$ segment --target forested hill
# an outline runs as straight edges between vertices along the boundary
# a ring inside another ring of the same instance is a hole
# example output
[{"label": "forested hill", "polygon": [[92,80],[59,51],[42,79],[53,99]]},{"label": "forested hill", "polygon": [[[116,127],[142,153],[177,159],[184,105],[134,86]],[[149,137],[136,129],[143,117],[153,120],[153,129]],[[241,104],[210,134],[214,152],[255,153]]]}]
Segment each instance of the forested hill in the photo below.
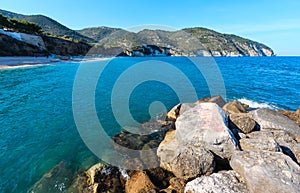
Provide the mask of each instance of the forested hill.
[{"label": "forested hill", "polygon": [[[152,30],[146,29],[135,33],[122,29],[103,26],[99,27],[91,27],[80,30],[73,30],[46,16],[40,15],[24,15],[2,10],[0,10],[0,14],[15,22],[19,20],[19,24],[31,25],[31,28],[36,27],[37,34],[42,34],[44,36],[48,36],[78,42],[85,42],[95,47],[94,48],[91,53],[93,54],[114,55],[119,54],[124,56],[171,55],[186,55],[217,56],[271,56],[275,55],[273,50],[267,46],[261,43],[234,35],[221,33],[201,27],[187,28],[175,31]],[[23,31],[19,29],[15,31]]]}]

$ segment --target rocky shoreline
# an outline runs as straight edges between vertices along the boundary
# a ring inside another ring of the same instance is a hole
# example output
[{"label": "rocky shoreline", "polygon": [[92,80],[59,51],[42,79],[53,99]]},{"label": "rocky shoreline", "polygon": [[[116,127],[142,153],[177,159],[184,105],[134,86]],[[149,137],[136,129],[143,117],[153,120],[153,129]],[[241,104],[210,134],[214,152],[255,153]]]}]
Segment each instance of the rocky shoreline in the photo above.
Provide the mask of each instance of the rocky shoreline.
[{"label": "rocky shoreline", "polygon": [[[113,140],[120,145],[133,149],[141,150],[157,148],[152,157],[146,158],[158,163],[159,167],[142,170],[123,170],[113,166],[99,163],[78,175],[71,184],[64,192],[100,192],[153,193],[157,192],[171,193],[175,192],[196,193],[248,192],[253,193],[272,192],[285,193],[300,192],[300,107],[296,112],[265,109],[252,109],[238,101],[225,102],[220,96],[200,100],[195,103],[189,103],[179,104],[169,111],[165,119],[144,123],[143,127],[153,127],[158,131],[148,136],[146,136],[124,132],[114,136]],[[140,160],[128,160],[132,164],[140,165],[141,169],[143,168],[142,155]]]}]

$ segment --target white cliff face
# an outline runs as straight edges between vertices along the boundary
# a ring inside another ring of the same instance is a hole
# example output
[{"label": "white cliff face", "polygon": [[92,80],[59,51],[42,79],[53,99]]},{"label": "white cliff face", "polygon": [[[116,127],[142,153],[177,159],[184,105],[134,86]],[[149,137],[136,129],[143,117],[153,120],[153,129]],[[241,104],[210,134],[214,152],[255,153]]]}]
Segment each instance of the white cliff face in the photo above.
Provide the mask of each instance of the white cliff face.
[{"label": "white cliff face", "polygon": [[39,47],[42,50],[46,50],[46,48],[43,39],[39,36],[30,34],[14,32],[7,31],[0,29],[0,33],[11,37],[19,41],[25,42],[25,43]]},{"label": "white cliff face", "polygon": [[20,33],[20,34],[22,41],[23,41],[29,44],[34,45],[44,50],[46,50],[45,44],[43,40],[40,36],[33,35],[24,33]]},{"label": "white cliff face", "polygon": [[268,50],[264,48],[261,49],[263,53],[267,56],[272,56],[275,54],[270,50]]}]

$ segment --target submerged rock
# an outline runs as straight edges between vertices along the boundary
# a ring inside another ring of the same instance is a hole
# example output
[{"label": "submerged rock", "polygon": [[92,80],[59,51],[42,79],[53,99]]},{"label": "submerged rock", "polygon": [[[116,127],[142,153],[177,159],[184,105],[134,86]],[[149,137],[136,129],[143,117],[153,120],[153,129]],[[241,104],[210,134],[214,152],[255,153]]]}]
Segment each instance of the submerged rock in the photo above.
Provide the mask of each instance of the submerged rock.
[{"label": "submerged rock", "polygon": [[233,155],[230,164],[233,169],[240,175],[245,182],[249,191],[252,193],[263,193],[267,192],[278,193],[293,193],[300,192],[300,169],[299,165],[294,162],[291,158],[279,152],[261,151],[236,151]]},{"label": "submerged rock", "polygon": [[124,191],[126,176],[122,175],[120,169],[114,166],[107,165],[100,163],[98,163],[93,166],[85,172],[86,177],[85,186],[83,186],[83,190],[80,192],[90,192],[94,193],[101,192],[124,192]]},{"label": "submerged rock", "polygon": [[202,176],[191,181],[187,183],[185,189],[184,193],[225,193],[223,192],[230,193],[247,193],[248,191],[245,184],[239,180],[239,175],[235,172],[231,170],[232,171],[222,171],[218,173],[215,173],[209,176]]},{"label": "submerged rock", "polygon": [[68,166],[66,162],[62,161],[58,164],[47,173],[37,182],[34,185],[28,192],[50,192],[57,193],[61,192],[66,191],[69,186],[71,185],[72,179],[74,175],[74,171]]},{"label": "submerged rock", "polygon": [[151,148],[157,148],[160,142],[163,140],[166,133],[167,132],[174,129],[174,123],[172,122],[161,121],[157,120],[158,121],[152,121],[146,122],[140,125],[140,129],[151,131],[154,131],[147,135],[135,134],[125,131],[123,131],[113,137],[114,142],[121,146],[131,149],[136,150],[142,150],[147,143]]}]

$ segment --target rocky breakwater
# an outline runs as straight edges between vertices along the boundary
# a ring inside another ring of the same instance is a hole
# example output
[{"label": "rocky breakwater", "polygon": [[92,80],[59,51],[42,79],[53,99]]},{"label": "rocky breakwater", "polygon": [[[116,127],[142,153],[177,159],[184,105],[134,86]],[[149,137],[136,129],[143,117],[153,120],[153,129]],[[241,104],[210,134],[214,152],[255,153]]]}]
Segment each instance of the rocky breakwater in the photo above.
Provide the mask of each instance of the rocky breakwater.
[{"label": "rocky breakwater", "polygon": [[128,193],[143,192],[153,193],[158,192],[171,193],[175,192],[196,193],[248,192],[253,193],[270,192],[275,193],[290,192],[300,192],[300,130],[298,117],[300,109],[296,112],[284,111],[278,111],[267,109],[251,109],[246,105],[237,101],[225,102],[221,97],[203,98],[195,103],[186,103],[177,105],[166,115],[166,121],[162,120],[144,124],[144,126],[154,127],[158,131],[150,136],[143,136],[122,132],[114,137],[115,142],[121,145],[135,149],[147,149],[157,147],[156,157],[149,158],[158,162],[159,167],[142,170],[143,163],[139,160],[127,160],[135,164],[141,164],[141,171],[126,170],[103,164],[97,164],[85,172],[73,187],[79,187],[78,192],[124,192]]}]

